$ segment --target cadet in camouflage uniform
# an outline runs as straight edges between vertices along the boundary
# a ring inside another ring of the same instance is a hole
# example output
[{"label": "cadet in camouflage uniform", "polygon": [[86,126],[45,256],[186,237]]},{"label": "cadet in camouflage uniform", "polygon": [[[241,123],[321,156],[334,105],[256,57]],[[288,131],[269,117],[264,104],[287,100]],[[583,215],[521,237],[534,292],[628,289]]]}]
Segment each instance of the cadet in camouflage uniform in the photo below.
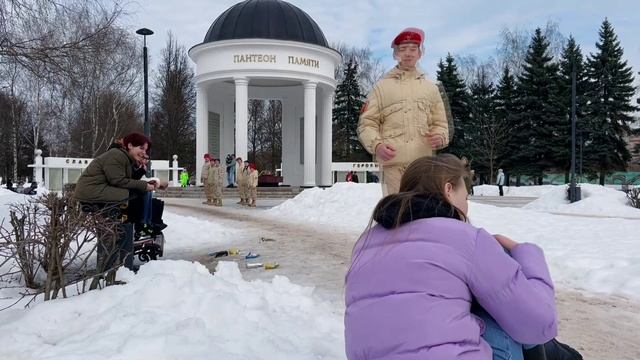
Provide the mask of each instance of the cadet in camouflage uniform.
[{"label": "cadet in camouflage uniform", "polygon": [[256,168],[255,162],[249,165],[249,169],[247,185],[249,196],[251,201],[248,205],[251,207],[256,207],[257,193],[258,180],[259,174]]},{"label": "cadet in camouflage uniform", "polygon": [[204,159],[205,161],[202,168],[200,181],[203,183],[206,200],[203,204],[209,204],[212,202],[211,195],[211,189],[208,180],[209,169],[211,165],[211,158],[209,154],[208,153],[204,155]]},{"label": "cadet in camouflage uniform", "polygon": [[212,201],[209,205],[222,206],[222,191],[224,175],[225,173],[223,168],[220,164],[220,159],[214,159],[213,164],[209,168],[208,180],[211,185],[211,195]]}]

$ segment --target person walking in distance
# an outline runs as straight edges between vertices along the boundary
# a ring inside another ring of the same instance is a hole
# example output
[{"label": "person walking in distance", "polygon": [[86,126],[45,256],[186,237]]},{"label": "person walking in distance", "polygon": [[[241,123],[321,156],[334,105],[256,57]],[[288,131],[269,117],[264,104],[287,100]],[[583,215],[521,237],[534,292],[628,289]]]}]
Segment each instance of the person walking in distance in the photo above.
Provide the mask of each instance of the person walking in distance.
[{"label": "person walking in distance", "polygon": [[503,191],[503,187],[505,184],[505,176],[503,170],[504,169],[498,169],[498,173],[496,181],[497,186],[498,184],[499,192],[499,196],[504,196]]}]

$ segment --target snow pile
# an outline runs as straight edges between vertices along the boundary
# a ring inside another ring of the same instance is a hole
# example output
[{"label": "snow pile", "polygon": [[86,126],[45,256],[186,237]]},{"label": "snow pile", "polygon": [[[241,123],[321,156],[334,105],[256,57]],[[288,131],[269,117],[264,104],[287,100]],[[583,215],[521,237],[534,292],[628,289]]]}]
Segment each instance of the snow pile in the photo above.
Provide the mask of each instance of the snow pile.
[{"label": "snow pile", "polygon": [[628,205],[629,201],[624,192],[594,184],[580,184],[582,200],[572,204],[566,199],[567,193],[567,186],[555,186],[552,190],[545,193],[535,200],[523,207],[526,209],[540,211],[560,213],[599,216],[623,217],[640,218],[640,210]]},{"label": "snow pile", "polygon": [[360,231],[368,224],[375,206],[382,197],[381,185],[376,183],[364,184],[345,182],[336,184],[330,188],[323,189],[317,188],[306,189],[294,198],[286,201],[280,205],[266,211],[267,215],[286,219],[290,222],[327,224],[345,229],[359,228]]},{"label": "snow pile", "polygon": [[287,278],[276,276],[270,283],[261,281],[246,282],[242,278],[236,263],[221,262],[214,277],[203,265],[180,261],[159,261],[145,264],[136,276],[128,276],[128,285],[112,286],[100,291],[92,291],[80,296],[37,304],[27,311],[18,309],[0,313],[0,359],[47,359],[51,360],[118,359],[338,359],[344,359],[343,314],[313,296],[312,289],[291,284]]},{"label": "snow pile", "polygon": [[4,218],[5,223],[8,223],[9,219],[9,204],[15,203],[17,204],[21,203],[25,203],[34,198],[33,196],[29,196],[16,193],[12,191],[7,190],[3,188],[0,188],[0,222],[1,224]]},{"label": "snow pile", "polygon": [[494,234],[504,234],[519,242],[528,242],[538,244],[544,251],[554,282],[570,287],[598,293],[622,295],[640,299],[640,240],[639,234],[640,220],[614,219],[605,219],[536,213],[529,210],[510,208],[503,208],[470,202],[469,217],[475,226],[481,227]]}]

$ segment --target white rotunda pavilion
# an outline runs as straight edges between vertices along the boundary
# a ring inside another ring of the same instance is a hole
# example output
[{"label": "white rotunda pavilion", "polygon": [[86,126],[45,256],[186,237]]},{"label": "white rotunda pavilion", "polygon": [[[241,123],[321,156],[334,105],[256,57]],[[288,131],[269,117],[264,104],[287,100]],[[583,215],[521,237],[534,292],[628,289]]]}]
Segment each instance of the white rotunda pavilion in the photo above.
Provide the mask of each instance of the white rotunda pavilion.
[{"label": "white rotunda pavilion", "polygon": [[340,54],[329,47],[322,31],[311,17],[298,8],[282,0],[247,0],[230,7],[214,21],[201,44],[196,45],[189,50],[189,55],[196,65],[196,79],[197,178],[200,179],[204,153],[209,153],[223,161],[226,155],[232,153],[246,161],[248,149],[248,99],[279,99],[282,103],[282,168],[283,184],[307,187],[331,185],[332,141],[332,107],[336,82],[334,74],[341,60]]}]

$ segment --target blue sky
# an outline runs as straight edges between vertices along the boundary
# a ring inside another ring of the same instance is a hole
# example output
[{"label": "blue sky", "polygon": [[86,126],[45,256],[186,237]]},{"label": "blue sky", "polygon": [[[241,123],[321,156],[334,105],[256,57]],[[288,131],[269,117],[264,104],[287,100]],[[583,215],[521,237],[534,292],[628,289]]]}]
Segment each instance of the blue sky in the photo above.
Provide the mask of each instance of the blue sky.
[{"label": "blue sky", "polygon": [[[480,61],[494,55],[498,44],[500,31],[504,28],[533,30],[537,26],[543,27],[550,20],[559,24],[560,31],[566,36],[572,34],[581,46],[585,55],[594,51],[600,25],[606,16],[612,23],[625,51],[624,57],[634,69],[636,85],[640,84],[640,2],[631,0],[587,1],[539,0],[534,2],[517,0],[508,1],[454,0],[446,1],[388,0],[292,0],[290,2],[308,13],[320,26],[329,42],[339,41],[356,46],[368,46],[380,57],[387,68],[395,65],[391,55],[390,43],[394,36],[405,27],[414,26],[424,29],[426,33],[426,52],[421,64],[430,76],[435,77],[436,63],[449,52],[458,56],[474,56]],[[165,44],[168,31],[172,32],[187,49],[201,42],[209,27],[224,10],[238,2],[233,0],[139,0],[129,5],[130,13],[123,22],[134,31],[140,27],[148,27],[156,33],[147,40],[151,56],[151,68],[155,68],[160,50]]]}]

